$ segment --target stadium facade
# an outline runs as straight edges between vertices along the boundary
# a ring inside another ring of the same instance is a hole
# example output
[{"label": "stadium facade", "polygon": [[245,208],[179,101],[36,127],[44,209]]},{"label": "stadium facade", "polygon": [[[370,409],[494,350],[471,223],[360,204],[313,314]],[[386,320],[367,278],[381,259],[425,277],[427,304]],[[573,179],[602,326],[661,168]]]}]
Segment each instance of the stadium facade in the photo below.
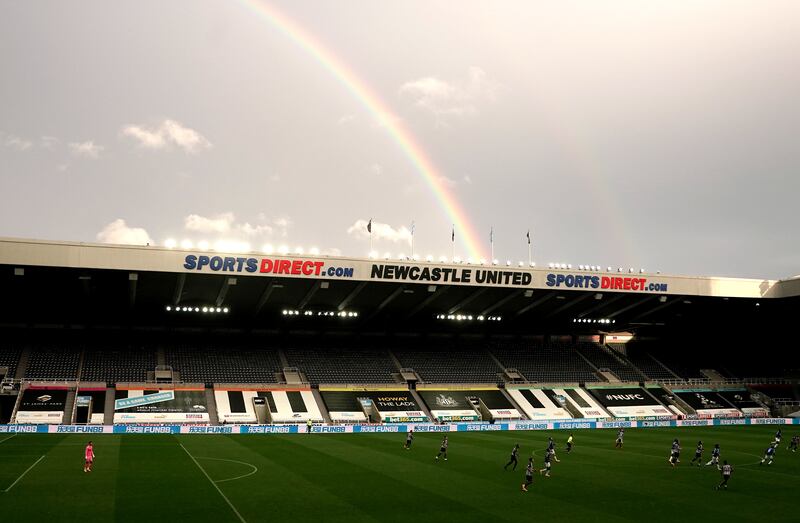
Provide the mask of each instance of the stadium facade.
[{"label": "stadium facade", "polygon": [[792,415],[798,411],[797,368],[791,325],[800,304],[800,279],[775,280],[664,275],[586,267],[576,269],[315,256],[220,253],[190,250],[13,239],[0,239],[0,379],[0,423],[40,425],[78,424],[135,427],[160,424],[207,426],[222,424],[295,427],[311,422],[321,427],[367,426],[371,424],[484,423],[611,423],[615,420],[659,421],[761,418]]}]

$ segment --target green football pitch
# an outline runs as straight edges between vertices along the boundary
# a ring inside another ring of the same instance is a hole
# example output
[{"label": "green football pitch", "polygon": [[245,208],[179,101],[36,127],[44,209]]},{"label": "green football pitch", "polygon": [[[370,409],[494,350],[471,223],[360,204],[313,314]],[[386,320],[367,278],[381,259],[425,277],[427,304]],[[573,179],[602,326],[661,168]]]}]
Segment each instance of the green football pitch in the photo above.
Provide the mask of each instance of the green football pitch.
[{"label": "green football pitch", "polygon": [[[0,435],[0,516],[5,521],[38,520],[63,521],[274,521],[278,520],[363,521],[571,521],[800,521],[800,456],[785,449],[796,428],[784,427],[784,437],[772,466],[759,466],[760,458],[777,428],[756,426],[670,429],[628,429],[623,450],[614,450],[615,430],[574,431],[575,447],[571,454],[564,453],[565,431],[534,432],[450,433],[449,461],[434,461],[442,434],[417,434],[411,451],[402,450],[405,434],[193,435],[93,435],[97,459],[93,473],[84,473],[82,457],[88,435]],[[704,442],[708,461],[713,443],[721,443],[722,456],[736,467],[727,492],[713,489],[721,477],[714,467],[689,467],[698,438]],[[548,434],[556,440],[560,463],[554,463],[551,478],[536,475],[528,493],[520,492],[526,459],[532,452],[539,469]],[[683,446],[682,463],[674,470],[666,463],[672,438],[679,437]],[[502,470],[515,442],[521,443],[520,464],[516,472]]]}]

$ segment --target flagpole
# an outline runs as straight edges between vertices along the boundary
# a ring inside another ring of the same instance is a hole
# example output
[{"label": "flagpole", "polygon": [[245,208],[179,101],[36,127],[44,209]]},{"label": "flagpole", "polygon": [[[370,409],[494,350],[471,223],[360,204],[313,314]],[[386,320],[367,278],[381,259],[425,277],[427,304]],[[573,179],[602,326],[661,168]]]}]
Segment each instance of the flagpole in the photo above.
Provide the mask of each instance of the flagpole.
[{"label": "flagpole", "polygon": [[411,228],[411,258],[413,261],[414,255],[414,241],[415,225],[413,220],[412,219]]},{"label": "flagpole", "polygon": [[532,260],[532,244],[530,235],[530,231],[529,229],[527,233],[528,251],[528,265],[531,266]]},{"label": "flagpole", "polygon": [[451,258],[451,262],[455,260],[455,244],[454,240],[455,234],[454,225],[453,223],[451,235],[452,254]]},{"label": "flagpole", "polygon": [[491,227],[490,230],[490,250],[491,256],[490,263],[493,263],[494,257],[493,233],[493,227]]}]

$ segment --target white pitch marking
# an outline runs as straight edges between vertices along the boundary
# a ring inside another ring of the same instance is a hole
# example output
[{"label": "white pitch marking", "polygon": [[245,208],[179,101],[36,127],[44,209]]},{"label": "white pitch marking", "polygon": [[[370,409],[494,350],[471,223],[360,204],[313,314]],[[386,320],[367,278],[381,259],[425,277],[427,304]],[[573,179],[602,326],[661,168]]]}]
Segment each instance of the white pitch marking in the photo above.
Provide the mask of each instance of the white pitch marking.
[{"label": "white pitch marking", "polygon": [[202,459],[230,462],[247,466],[253,469],[251,472],[238,476],[232,478],[228,478],[219,480],[213,480],[217,483],[223,482],[232,481],[245,478],[250,476],[258,472],[258,468],[256,466],[249,463],[235,460],[219,458],[205,457],[197,457],[197,459],[204,460]]},{"label": "white pitch marking", "polygon": [[6,489],[5,488],[4,492],[8,492],[32,469],[43,459],[44,459],[45,455],[43,455],[27,469]]},{"label": "white pitch marking", "polygon": [[242,523],[246,523],[246,521],[225,494],[221,490],[211,477],[208,474],[193,455],[184,447],[182,443],[179,443],[180,446],[193,461],[213,486],[223,498]]},{"label": "white pitch marking", "polygon": [[10,436],[2,440],[0,440],[0,444],[4,443],[4,442],[9,440],[18,434],[16,433],[15,433]]}]

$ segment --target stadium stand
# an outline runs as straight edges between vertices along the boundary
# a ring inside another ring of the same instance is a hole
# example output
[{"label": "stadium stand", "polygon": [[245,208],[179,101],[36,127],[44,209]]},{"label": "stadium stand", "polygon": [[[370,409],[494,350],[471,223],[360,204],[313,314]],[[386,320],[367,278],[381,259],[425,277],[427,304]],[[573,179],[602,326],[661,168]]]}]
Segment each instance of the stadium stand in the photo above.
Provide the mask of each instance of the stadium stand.
[{"label": "stadium stand", "polygon": [[25,379],[40,380],[77,380],[82,349],[70,344],[56,345],[55,343],[31,348],[30,357],[25,375]]},{"label": "stadium stand", "polygon": [[593,343],[578,343],[575,348],[588,360],[599,369],[608,369],[619,378],[624,381],[640,381],[645,378],[639,371],[626,363],[619,357],[612,354],[609,349],[599,344]]},{"label": "stadium stand", "polygon": [[144,382],[147,378],[147,372],[153,370],[157,364],[157,353],[152,347],[120,347],[116,348],[109,347],[105,348],[87,348],[84,357],[84,361],[81,371],[81,381],[127,382]]},{"label": "stadium stand", "polygon": [[[641,344],[646,346],[648,353],[676,375],[683,379],[705,379],[706,377],[700,370],[704,368],[713,368],[713,362],[708,362],[705,364],[701,361],[701,357],[702,350],[698,351],[693,351],[686,346],[675,345],[665,342],[645,342]],[[689,357],[686,356],[687,353],[692,355]]]},{"label": "stadium stand", "polygon": [[[0,368],[4,367],[8,368],[7,377],[14,377],[16,372],[17,366],[22,350],[18,345],[12,344],[0,346]],[[1,374],[0,378],[2,378]]]},{"label": "stadium stand", "polygon": [[194,383],[278,383],[276,375],[281,372],[282,367],[279,355],[276,350],[264,347],[232,346],[221,343],[206,343],[176,344],[165,348],[165,362],[180,374],[180,381]]},{"label": "stadium stand", "polygon": [[298,367],[312,384],[327,383],[394,383],[392,374],[399,372],[387,351],[379,348],[353,348],[331,347],[322,348],[300,347],[283,349],[290,367]]},{"label": "stadium stand", "polygon": [[[634,343],[630,343],[625,353],[629,362],[642,372],[649,378],[653,380],[669,380],[676,379],[676,376],[646,352],[646,349]],[[619,348],[611,346],[616,350]]]},{"label": "stadium stand", "polygon": [[565,382],[598,381],[595,370],[575,349],[573,344],[561,342],[531,342],[505,342],[501,344],[494,344],[490,350],[506,368],[517,368],[530,382]]},{"label": "stadium stand", "polygon": [[497,383],[501,381],[499,377],[502,371],[490,354],[483,348],[472,347],[466,344],[462,345],[452,342],[443,342],[435,346],[407,348],[395,348],[393,352],[403,367],[414,369],[423,381],[429,383]]}]

